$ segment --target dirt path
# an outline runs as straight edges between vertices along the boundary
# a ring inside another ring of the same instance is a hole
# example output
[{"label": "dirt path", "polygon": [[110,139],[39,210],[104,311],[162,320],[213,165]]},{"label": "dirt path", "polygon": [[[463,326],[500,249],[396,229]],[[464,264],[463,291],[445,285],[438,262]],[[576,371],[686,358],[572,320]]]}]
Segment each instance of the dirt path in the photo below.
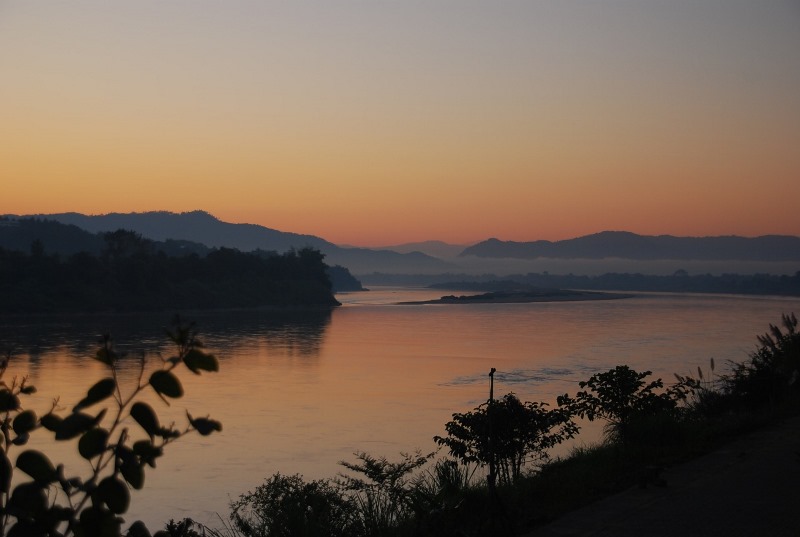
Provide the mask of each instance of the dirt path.
[{"label": "dirt path", "polygon": [[529,537],[640,537],[644,536],[751,537],[800,537],[800,418],[793,418],[773,427],[752,433],[733,442],[714,452],[684,464],[666,469],[662,474],[667,483],[665,487],[633,488],[585,507],[531,533]]}]

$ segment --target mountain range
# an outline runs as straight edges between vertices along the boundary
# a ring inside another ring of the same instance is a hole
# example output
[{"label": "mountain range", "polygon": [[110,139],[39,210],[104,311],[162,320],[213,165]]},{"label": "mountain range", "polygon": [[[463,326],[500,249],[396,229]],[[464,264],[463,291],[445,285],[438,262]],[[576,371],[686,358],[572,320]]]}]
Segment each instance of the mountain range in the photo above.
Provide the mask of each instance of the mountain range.
[{"label": "mountain range", "polygon": [[241,224],[224,222],[204,211],[196,211],[181,213],[159,211],[139,213],[113,213],[102,215],[86,215],[78,213],[68,213],[25,215],[4,215],[6,219],[32,218],[45,219],[76,227],[91,233],[107,232],[122,229],[134,231],[149,239],[159,241],[175,240],[199,243],[208,247],[228,247],[246,251],[259,249],[284,252],[292,248],[299,249],[309,246],[325,254],[327,264],[347,267],[353,274],[363,274],[375,272],[405,272],[440,273],[452,269],[452,264],[419,252],[401,253],[389,250],[378,250],[363,248],[344,248],[316,236],[284,232],[253,224]]},{"label": "mountain range", "polygon": [[[163,242],[175,251],[196,251],[203,248],[229,247],[245,251],[260,249],[279,252],[309,246],[323,252],[327,264],[346,266],[354,275],[389,274],[429,275],[459,272],[484,273],[560,271],[583,273],[608,273],[608,264],[622,262],[624,272],[641,271],[647,262],[655,261],[663,267],[657,273],[670,273],[679,268],[712,272],[736,272],[737,267],[754,267],[757,272],[793,274],[800,259],[800,237],[772,235],[752,238],[733,236],[706,237],[645,236],[623,231],[608,231],[567,240],[518,242],[490,239],[467,247],[436,241],[430,241],[383,247],[378,249],[339,246],[317,236],[280,231],[259,225],[224,222],[204,211],[177,213],[160,211],[140,213],[114,213],[93,216],[76,213],[25,215],[5,215],[0,222],[0,246],[27,250],[33,238],[7,232],[15,219],[32,218],[64,224],[57,234],[65,239],[51,239],[71,243],[75,249],[91,240],[80,236],[81,231],[93,234],[124,229],[134,231],[149,239]],[[605,265],[597,269],[581,269],[594,260]],[[701,261],[717,265],[712,269],[696,266]],[[669,260],[682,265],[668,266],[660,260]]]},{"label": "mountain range", "polygon": [[433,240],[416,242],[385,246],[378,249],[395,251],[401,253],[421,252],[427,255],[441,259],[449,259],[456,258],[463,252],[467,245],[450,244],[442,241]]},{"label": "mountain range", "polygon": [[554,242],[543,240],[528,242],[518,242],[490,239],[466,248],[458,255],[488,258],[510,258],[525,259],[546,258],[569,259],[594,259],[615,258],[637,260],[728,260],[751,261],[800,261],[800,237],[777,235],[770,235],[751,238],[736,236],[699,237],[645,236],[623,231],[605,231],[600,233]]}]

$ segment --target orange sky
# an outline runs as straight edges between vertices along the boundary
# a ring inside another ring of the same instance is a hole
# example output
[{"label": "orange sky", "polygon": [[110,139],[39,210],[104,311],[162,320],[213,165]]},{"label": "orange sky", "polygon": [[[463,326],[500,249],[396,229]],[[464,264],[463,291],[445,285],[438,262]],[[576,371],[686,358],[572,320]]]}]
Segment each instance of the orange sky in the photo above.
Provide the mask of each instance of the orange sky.
[{"label": "orange sky", "polygon": [[317,235],[341,244],[381,245],[430,239],[466,244],[490,237],[512,240],[561,239],[613,228],[653,235],[800,234],[796,205],[800,195],[800,5],[792,1],[757,3],[741,0],[610,2],[480,1],[277,1],[145,0],[124,5],[96,0],[34,3],[19,0],[0,3],[0,213],[187,211],[201,208],[226,221],[258,223],[275,229]]}]

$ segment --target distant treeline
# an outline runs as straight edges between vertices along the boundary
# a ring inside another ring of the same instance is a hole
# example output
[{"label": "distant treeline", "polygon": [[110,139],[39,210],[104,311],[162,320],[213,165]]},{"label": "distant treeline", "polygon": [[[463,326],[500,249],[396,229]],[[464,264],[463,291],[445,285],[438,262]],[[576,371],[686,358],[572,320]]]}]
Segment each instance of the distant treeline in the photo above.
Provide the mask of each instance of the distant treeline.
[{"label": "distant treeline", "polygon": [[689,275],[684,271],[678,271],[674,274],[666,276],[623,273],[610,273],[597,276],[567,275],[557,275],[537,273],[531,273],[524,275],[512,275],[501,279],[493,278],[454,280],[432,284],[431,288],[485,291],[498,291],[526,287],[593,290],[602,291],[640,291],[771,295],[800,296],[800,270],[792,276],[784,275],[756,274],[752,275],[725,274],[716,276],[710,274],[696,275]]},{"label": "distant treeline", "polygon": [[310,247],[281,254],[263,251],[247,253],[227,248],[211,249],[202,256],[194,252],[183,255],[168,255],[153,242],[131,231],[120,230],[100,235],[104,245],[98,254],[82,251],[67,255],[45,252],[43,241],[37,238],[30,243],[29,252],[0,248],[0,313],[70,312],[75,311],[137,311],[224,308],[245,308],[271,306],[333,306],[338,304],[333,295],[329,269],[323,261],[324,255]]}]

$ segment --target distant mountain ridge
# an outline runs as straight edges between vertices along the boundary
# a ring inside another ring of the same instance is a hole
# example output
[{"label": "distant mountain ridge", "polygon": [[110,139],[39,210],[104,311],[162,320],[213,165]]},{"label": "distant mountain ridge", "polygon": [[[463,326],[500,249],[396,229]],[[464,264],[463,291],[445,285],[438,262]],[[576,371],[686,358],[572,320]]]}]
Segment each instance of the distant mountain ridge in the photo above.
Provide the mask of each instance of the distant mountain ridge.
[{"label": "distant mountain ridge", "polygon": [[[292,248],[299,249],[309,246],[324,252],[326,264],[346,267],[355,275],[363,277],[374,273],[430,275],[462,271],[462,267],[472,267],[480,273],[503,271],[501,260],[507,265],[523,263],[537,263],[541,260],[563,260],[579,262],[583,260],[616,260],[642,262],[669,260],[683,262],[708,261],[724,268],[710,270],[721,273],[728,270],[728,261],[767,263],[793,263],[800,260],[800,237],[774,235],[752,238],[735,236],[703,237],[647,236],[621,231],[607,231],[563,241],[545,241],[519,242],[490,239],[465,248],[437,241],[429,241],[384,247],[380,249],[338,246],[320,237],[280,231],[253,224],[239,224],[224,222],[204,211],[180,213],[158,211],[141,213],[113,213],[95,216],[73,213],[27,215],[6,215],[8,226],[14,219],[31,218],[56,221],[73,227],[57,231],[76,244],[90,239],[75,236],[78,229],[94,233],[126,229],[134,231],[151,240],[169,242],[170,247],[185,251],[200,247],[232,247],[245,252],[260,249],[284,252]],[[32,238],[19,235],[15,248],[28,251]],[[791,274],[797,269],[778,267],[781,273]],[[521,267],[506,272],[522,272]],[[542,269],[526,268],[528,272]]]},{"label": "distant mountain ridge", "polygon": [[436,240],[400,244],[380,247],[380,249],[389,250],[401,253],[405,253],[420,252],[438,258],[455,258],[468,246],[463,244],[461,245],[452,244]]},{"label": "distant mountain ridge", "polygon": [[591,259],[616,258],[638,260],[713,260],[768,261],[800,261],[800,237],[780,235],[770,235],[752,238],[736,236],[696,237],[679,237],[667,235],[647,236],[621,231],[606,231],[567,240],[553,242],[544,240],[529,242],[502,241],[493,238],[464,249],[459,256],[474,256],[488,258],[506,258],[529,259],[540,258]]},{"label": "distant mountain ridge", "polygon": [[283,252],[292,248],[301,248],[307,245],[320,250],[336,246],[318,237],[280,231],[253,224],[241,224],[224,222],[204,211],[196,211],[177,213],[161,211],[138,213],[112,213],[101,215],[86,215],[78,213],[63,213],[37,216],[76,226],[94,233],[125,229],[135,231],[145,237],[154,240],[180,239],[198,242],[212,248],[219,247],[235,248],[245,252],[261,248]]},{"label": "distant mountain ridge", "polygon": [[354,274],[363,274],[375,272],[400,272],[404,271],[445,272],[452,268],[451,264],[419,252],[408,253],[360,248],[342,248],[319,237],[280,231],[253,224],[239,224],[224,222],[206,212],[200,210],[181,213],[158,211],[138,213],[111,213],[103,215],[86,215],[78,213],[39,214],[33,215],[2,215],[9,219],[30,218],[47,219],[74,226],[93,233],[113,231],[123,229],[134,231],[149,239],[158,241],[175,240],[191,241],[210,247],[224,247],[235,248],[245,252],[258,249],[271,250],[281,253],[293,248],[313,247],[326,255],[326,264],[346,267]]}]

